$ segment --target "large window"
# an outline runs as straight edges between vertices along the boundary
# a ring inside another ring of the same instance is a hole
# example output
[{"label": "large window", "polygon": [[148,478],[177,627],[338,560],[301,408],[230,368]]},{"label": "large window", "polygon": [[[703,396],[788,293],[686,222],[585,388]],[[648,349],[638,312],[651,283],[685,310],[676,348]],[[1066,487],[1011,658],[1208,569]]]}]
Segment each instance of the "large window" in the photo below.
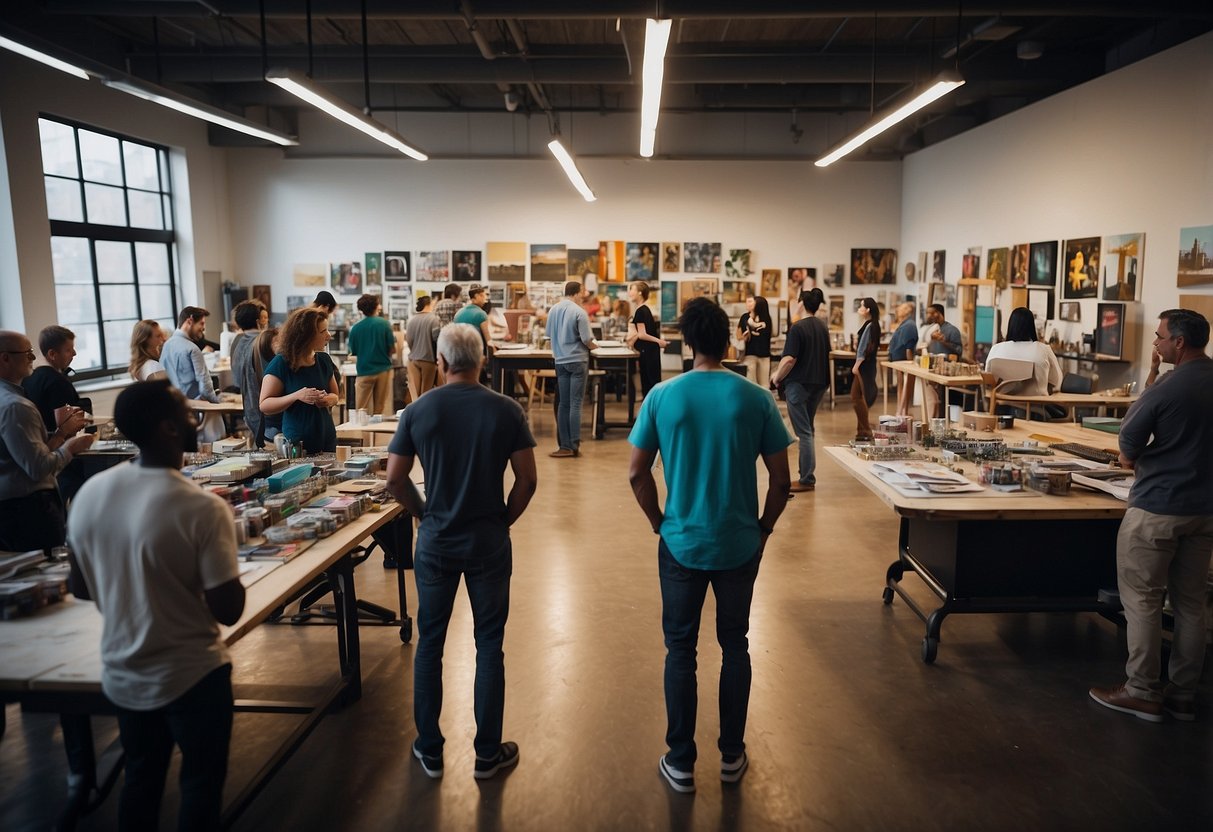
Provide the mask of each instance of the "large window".
[{"label": "large window", "polygon": [[44,178],[49,216],[58,323],[75,331],[78,355],[73,366],[81,378],[101,376],[124,369],[128,365],[130,336],[134,324],[142,318],[156,319],[171,332],[178,309],[174,226],[167,149],[85,126],[44,117],[39,119]]}]

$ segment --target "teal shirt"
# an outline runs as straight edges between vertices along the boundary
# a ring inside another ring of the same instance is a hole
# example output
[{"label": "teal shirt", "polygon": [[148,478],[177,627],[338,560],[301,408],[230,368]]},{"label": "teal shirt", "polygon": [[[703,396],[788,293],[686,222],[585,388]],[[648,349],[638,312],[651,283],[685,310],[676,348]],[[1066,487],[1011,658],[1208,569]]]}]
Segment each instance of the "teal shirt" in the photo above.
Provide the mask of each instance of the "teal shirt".
[{"label": "teal shirt", "polygon": [[644,400],[629,440],[637,448],[660,451],[668,495],[660,533],[676,560],[687,568],[706,570],[733,569],[753,558],[760,540],[756,460],[761,456],[783,452],[792,441],[783,423],[772,394],[730,370],[715,371],[691,371],[654,387]]},{"label": "teal shirt", "polygon": [[357,357],[357,376],[373,376],[392,368],[392,357],[396,348],[395,336],[390,323],[382,317],[366,317],[351,326],[348,338],[348,350]]},{"label": "teal shirt", "polygon": [[488,320],[488,316],[481,307],[469,303],[459,310],[453,318],[453,323],[464,323],[469,324],[479,330],[483,322]]}]

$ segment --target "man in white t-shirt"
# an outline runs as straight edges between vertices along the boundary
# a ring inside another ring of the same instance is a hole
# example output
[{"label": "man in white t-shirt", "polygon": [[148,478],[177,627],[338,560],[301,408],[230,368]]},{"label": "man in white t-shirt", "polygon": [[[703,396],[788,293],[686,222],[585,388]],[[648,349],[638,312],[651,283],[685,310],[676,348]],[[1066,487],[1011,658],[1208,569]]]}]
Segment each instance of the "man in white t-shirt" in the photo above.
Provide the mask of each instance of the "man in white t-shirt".
[{"label": "man in white t-shirt", "polygon": [[181,748],[180,828],[218,829],[232,722],[231,658],[219,636],[218,624],[234,624],[243,612],[245,593],[239,579],[234,525],[230,511],[222,499],[199,488],[179,472],[184,452],[197,449],[196,423],[181,393],[163,380],[136,383],[119,394],[114,406],[114,424],[141,449],[138,461],[113,468],[86,481],[73,503],[68,530],[73,569],[72,589],[79,599],[94,599],[103,618],[101,646],[103,693],[118,709],[120,735],[126,756],[125,781],[119,808],[119,828],[157,828],[164,782],[174,744]]}]

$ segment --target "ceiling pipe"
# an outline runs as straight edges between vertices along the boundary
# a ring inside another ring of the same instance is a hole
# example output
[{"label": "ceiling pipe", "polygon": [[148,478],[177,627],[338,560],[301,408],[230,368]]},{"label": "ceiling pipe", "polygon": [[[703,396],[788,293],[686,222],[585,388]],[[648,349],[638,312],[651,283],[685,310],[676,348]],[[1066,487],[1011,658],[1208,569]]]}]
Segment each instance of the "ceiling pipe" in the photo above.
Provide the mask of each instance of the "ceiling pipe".
[{"label": "ceiling pipe", "polygon": [[[461,0],[461,8],[464,18],[464,22],[473,41],[486,61],[494,61],[498,56],[484,34],[481,30],[472,10],[469,0]],[[517,108],[518,101],[512,90],[512,85],[497,80],[496,85],[499,92],[503,93],[505,109],[509,112],[514,112]]]}]

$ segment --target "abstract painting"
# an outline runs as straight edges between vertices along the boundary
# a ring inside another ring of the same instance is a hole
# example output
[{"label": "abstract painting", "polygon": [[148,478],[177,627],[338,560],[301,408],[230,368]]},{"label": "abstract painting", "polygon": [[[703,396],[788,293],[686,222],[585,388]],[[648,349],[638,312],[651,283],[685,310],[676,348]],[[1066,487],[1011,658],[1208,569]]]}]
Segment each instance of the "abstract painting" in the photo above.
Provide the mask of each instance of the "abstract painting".
[{"label": "abstract painting", "polygon": [[567,246],[563,244],[531,244],[530,249],[531,282],[550,282],[565,283],[567,278]]},{"label": "abstract painting", "polygon": [[729,249],[729,256],[724,265],[725,276],[735,280],[748,278],[753,273],[752,262],[752,252],[748,249]]},{"label": "abstract painting", "polygon": [[1109,236],[1104,238],[1104,259],[1102,299],[1110,301],[1137,301],[1141,300],[1142,280],[1142,265],[1144,261],[1145,232]]},{"label": "abstract painting", "polygon": [[679,281],[679,298],[678,303],[680,311],[690,299],[700,297],[715,298],[719,290],[719,281],[715,278],[698,278]]},{"label": "abstract painting", "polygon": [[897,250],[888,248],[862,248],[851,250],[851,285],[886,284],[895,284],[897,277]]},{"label": "abstract painting", "polygon": [[599,261],[596,273],[599,281],[615,283],[625,283],[625,243],[621,241],[600,241],[598,255]]},{"label": "abstract painting", "polygon": [[657,254],[659,250],[658,243],[630,242],[626,244],[626,275],[628,281],[643,281],[650,282],[657,279]]},{"label": "abstract painting", "polygon": [[1055,287],[1056,283],[1058,247],[1058,241],[1033,242],[1030,246],[1028,286]]},{"label": "abstract painting", "polygon": [[1101,250],[1101,239],[1096,237],[1065,240],[1064,246],[1063,297],[1067,299],[1095,298],[1098,294]]},{"label": "abstract painting", "polygon": [[333,263],[330,267],[330,287],[336,294],[361,294],[363,284],[361,263],[356,261]]},{"label": "abstract painting", "polygon": [[445,251],[417,251],[416,273],[418,281],[427,282],[450,282],[450,252]]},{"label": "abstract painting", "polygon": [[833,288],[840,288],[844,286],[846,269],[845,263],[828,263],[823,266],[823,282],[826,287]]},{"label": "abstract painting", "polygon": [[452,251],[453,280],[465,284],[482,282],[482,263],[481,252],[477,250]]},{"label": "abstract painting", "polygon": [[596,275],[598,267],[598,249],[568,248],[567,273],[568,278],[579,280],[584,282],[586,275],[592,273]]},{"label": "abstract painting", "polygon": [[660,285],[660,320],[671,324],[679,318],[678,296],[678,283],[674,281],[662,281]]},{"label": "abstract painting", "polygon": [[303,263],[292,266],[293,282],[295,286],[323,288],[326,284],[327,265],[323,263]]}]

